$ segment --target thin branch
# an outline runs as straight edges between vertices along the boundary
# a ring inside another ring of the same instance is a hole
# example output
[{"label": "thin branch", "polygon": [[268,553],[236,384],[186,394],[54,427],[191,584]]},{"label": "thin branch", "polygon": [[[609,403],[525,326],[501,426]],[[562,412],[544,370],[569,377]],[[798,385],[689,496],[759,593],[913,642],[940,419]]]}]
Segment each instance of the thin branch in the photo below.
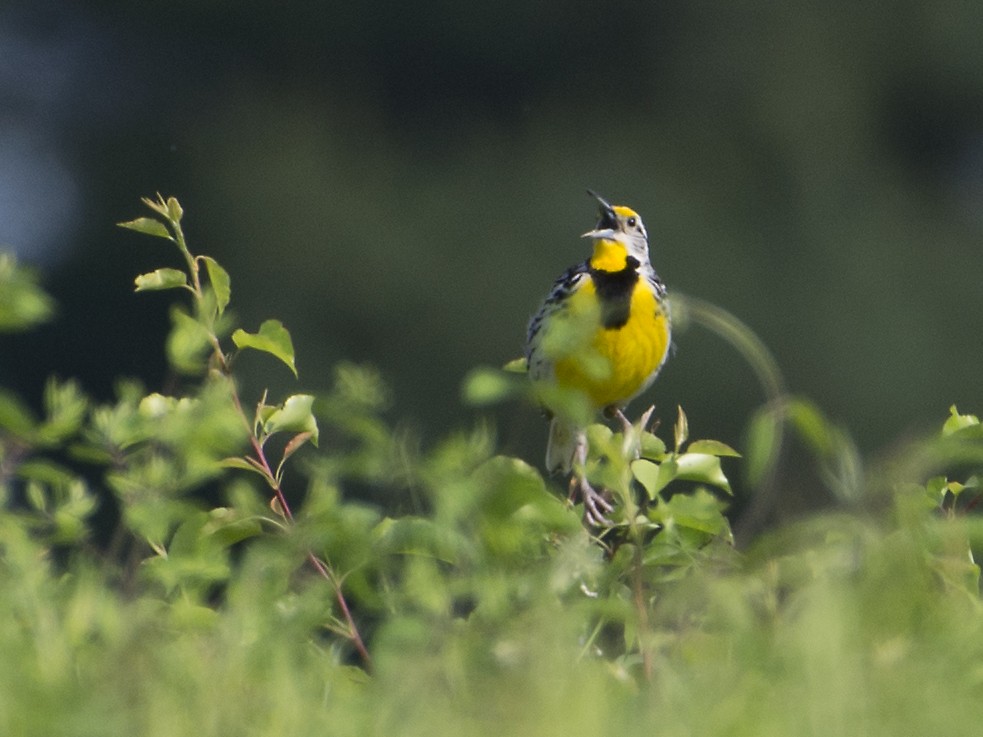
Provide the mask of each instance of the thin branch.
[{"label": "thin branch", "polygon": [[[264,449],[244,409],[236,386],[232,376],[229,362],[214,331],[209,328],[208,338],[216,363],[222,375],[229,381],[231,398],[235,409],[249,436],[253,457],[249,459],[262,472],[271,488],[282,515],[288,524],[294,524],[295,518],[281,486],[279,472],[274,473],[266,457]],[[346,635],[359,654],[366,668],[371,669],[372,662],[371,657],[358,629],[342,589],[342,581],[328,563],[319,558],[313,551],[307,551],[307,558],[312,566],[333,588],[339,606],[347,626]],[[186,261],[192,281],[192,290],[200,313],[204,304],[204,295],[197,260],[188,249],[180,222],[165,215],[169,219],[175,236],[174,240]]]},{"label": "thin branch", "polygon": [[634,555],[632,565],[632,581],[633,597],[638,619],[638,638],[639,650],[642,657],[643,669],[646,679],[651,682],[653,675],[653,665],[652,654],[648,645],[650,624],[648,609],[645,600],[642,570],[642,548],[640,542],[636,541],[634,547]]}]

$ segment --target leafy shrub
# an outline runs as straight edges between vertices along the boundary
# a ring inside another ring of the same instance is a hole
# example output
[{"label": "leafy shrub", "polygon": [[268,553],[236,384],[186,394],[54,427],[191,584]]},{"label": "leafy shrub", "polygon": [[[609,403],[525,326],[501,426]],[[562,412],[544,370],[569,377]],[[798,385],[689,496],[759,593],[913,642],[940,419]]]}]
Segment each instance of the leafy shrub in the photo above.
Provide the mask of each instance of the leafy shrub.
[{"label": "leafy shrub", "polygon": [[[780,396],[751,423],[746,457],[763,484],[782,428],[788,425],[816,457],[823,477],[844,505],[785,526],[737,551],[725,513],[735,452],[717,441],[693,440],[681,409],[668,443],[639,424],[616,433],[601,424],[590,427],[592,479],[611,491],[618,511],[610,527],[585,528],[579,512],[529,463],[497,453],[493,436],[483,427],[456,432],[422,453],[386,425],[389,391],[372,368],[341,363],[330,393],[246,400],[239,391],[232,358],[243,351],[260,351],[298,373],[291,336],[280,322],[268,319],[254,334],[237,327],[231,313],[232,281],[216,260],[190,252],[181,228],[183,211],[175,199],[145,200],[152,214],[123,225],[176,246],[182,268],[165,267],[136,278],[136,290],[180,290],[189,298],[173,307],[166,352],[185,389],[171,397],[122,381],[113,404],[95,405],[74,382],[50,381],[39,418],[9,391],[0,394],[0,733],[21,735],[436,734],[819,734],[976,733],[981,713],[983,630],[974,550],[983,531],[975,514],[983,456],[983,430],[977,418],[952,410],[939,436],[921,441],[890,461],[866,469],[847,435],[807,401]],[[0,330],[25,329],[49,315],[52,304],[27,271],[0,259]],[[482,369],[464,391],[475,402],[525,393],[521,376]],[[402,492],[413,514],[392,514],[348,497],[352,484]],[[93,516],[99,510],[114,521],[110,534],[96,533]]]}]

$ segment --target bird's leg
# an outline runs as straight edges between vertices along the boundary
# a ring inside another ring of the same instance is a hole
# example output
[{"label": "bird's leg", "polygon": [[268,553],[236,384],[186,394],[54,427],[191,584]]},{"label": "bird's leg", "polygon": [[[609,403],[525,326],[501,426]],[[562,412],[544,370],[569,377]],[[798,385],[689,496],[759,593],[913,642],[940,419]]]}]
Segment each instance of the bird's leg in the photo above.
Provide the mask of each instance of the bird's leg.
[{"label": "bird's leg", "polygon": [[604,514],[613,512],[614,506],[591,486],[586,477],[586,467],[588,448],[586,433],[578,429],[575,442],[574,461],[574,469],[570,484],[570,495],[571,499],[579,493],[584,503],[584,516],[586,521],[594,527],[611,526],[612,522]]}]

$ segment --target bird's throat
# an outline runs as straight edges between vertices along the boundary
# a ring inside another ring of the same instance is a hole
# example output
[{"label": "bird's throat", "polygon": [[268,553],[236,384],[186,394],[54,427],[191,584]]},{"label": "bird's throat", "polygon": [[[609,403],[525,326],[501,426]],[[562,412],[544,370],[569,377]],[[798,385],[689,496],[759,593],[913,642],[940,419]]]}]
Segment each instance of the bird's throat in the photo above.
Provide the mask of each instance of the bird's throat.
[{"label": "bird's throat", "polygon": [[617,272],[623,271],[628,265],[628,252],[624,244],[618,241],[600,238],[594,241],[594,250],[590,262],[590,267],[596,271]]}]

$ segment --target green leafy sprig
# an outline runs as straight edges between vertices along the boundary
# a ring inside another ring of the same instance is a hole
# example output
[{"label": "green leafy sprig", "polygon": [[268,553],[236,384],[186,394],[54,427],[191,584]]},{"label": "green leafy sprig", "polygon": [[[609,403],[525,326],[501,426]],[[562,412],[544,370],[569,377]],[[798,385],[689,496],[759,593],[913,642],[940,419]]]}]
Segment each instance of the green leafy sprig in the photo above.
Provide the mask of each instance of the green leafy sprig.
[{"label": "green leafy sprig", "polygon": [[[306,443],[317,445],[319,434],[313,408],[314,396],[297,393],[274,405],[268,404],[265,392],[251,416],[246,412],[232,373],[232,353],[226,353],[221,340],[227,329],[226,310],[231,300],[231,280],[227,271],[212,257],[193,254],[189,248],[182,226],[183,208],[175,197],[164,198],[159,193],[155,199],[143,198],[143,202],[156,217],[142,217],[118,224],[125,228],[169,241],[176,246],[184,262],[184,269],[165,267],[137,276],[135,280],[136,292],[184,288],[192,294],[193,310],[190,314],[179,307],[172,309],[173,329],[168,340],[169,356],[175,368],[185,373],[200,373],[204,362],[213,369],[210,374],[228,383],[228,394],[235,411],[248,435],[250,453],[226,458],[224,465],[257,473],[273,491],[272,507],[289,527],[296,521],[283,489],[283,473],[286,462]],[[237,351],[249,349],[267,353],[282,362],[297,376],[294,348],[290,334],[280,321],[271,319],[263,322],[256,334],[237,328],[230,337]],[[343,631],[368,667],[371,659],[343,592],[344,577],[335,571],[329,562],[311,550],[306,553],[310,564],[333,587],[344,623],[335,629]],[[290,435],[276,465],[269,459],[266,448],[268,439],[281,432]]]}]

